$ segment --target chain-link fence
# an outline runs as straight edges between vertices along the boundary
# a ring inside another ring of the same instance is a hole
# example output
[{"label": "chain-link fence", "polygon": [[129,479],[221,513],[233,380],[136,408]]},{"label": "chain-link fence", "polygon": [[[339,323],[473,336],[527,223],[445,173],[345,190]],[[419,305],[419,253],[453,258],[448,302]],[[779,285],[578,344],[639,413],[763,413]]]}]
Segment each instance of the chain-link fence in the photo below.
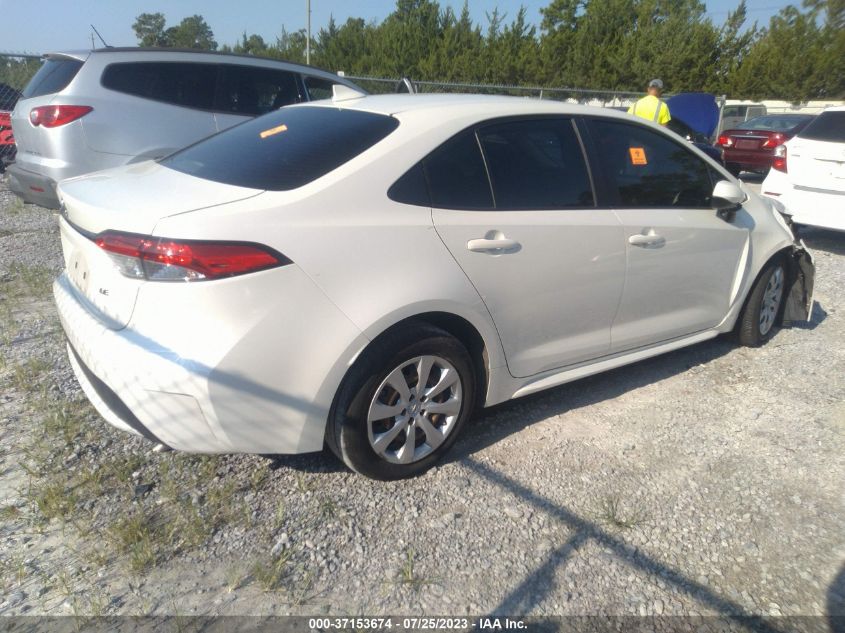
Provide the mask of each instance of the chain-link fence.
[{"label": "chain-link fence", "polygon": [[642,93],[608,90],[595,90],[563,87],[527,86],[500,84],[469,83],[430,81],[413,81],[407,78],[396,79],[347,75],[345,76],[371,93],[378,94],[401,92],[432,93],[468,93],[505,95],[547,99],[607,107],[626,107],[642,96]]},{"label": "chain-link fence", "polygon": [[16,149],[14,138],[11,127],[10,114],[18,100],[23,89],[42,64],[38,55],[12,54],[0,53],[0,173],[4,170],[6,164],[14,160]]}]

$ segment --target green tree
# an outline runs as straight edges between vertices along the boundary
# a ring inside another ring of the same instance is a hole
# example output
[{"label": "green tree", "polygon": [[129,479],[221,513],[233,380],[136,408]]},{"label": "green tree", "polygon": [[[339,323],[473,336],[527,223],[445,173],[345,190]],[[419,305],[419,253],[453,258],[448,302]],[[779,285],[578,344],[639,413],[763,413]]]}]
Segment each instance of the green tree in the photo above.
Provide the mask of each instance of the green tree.
[{"label": "green tree", "polygon": [[178,26],[168,28],[165,32],[166,46],[184,48],[193,48],[207,50],[217,50],[217,45],[212,30],[201,15],[193,15],[182,20]]},{"label": "green tree", "polygon": [[167,47],[194,48],[206,50],[216,50],[218,46],[210,27],[201,15],[194,15],[183,19],[179,25],[165,29],[166,23],[165,16],[161,13],[141,13],[136,19],[132,27],[136,35],[140,46],[149,47]]},{"label": "green tree", "polygon": [[165,17],[162,13],[143,13],[138,15],[132,27],[136,35],[140,46],[147,47],[160,47],[169,46],[165,33],[165,26],[166,22]]}]

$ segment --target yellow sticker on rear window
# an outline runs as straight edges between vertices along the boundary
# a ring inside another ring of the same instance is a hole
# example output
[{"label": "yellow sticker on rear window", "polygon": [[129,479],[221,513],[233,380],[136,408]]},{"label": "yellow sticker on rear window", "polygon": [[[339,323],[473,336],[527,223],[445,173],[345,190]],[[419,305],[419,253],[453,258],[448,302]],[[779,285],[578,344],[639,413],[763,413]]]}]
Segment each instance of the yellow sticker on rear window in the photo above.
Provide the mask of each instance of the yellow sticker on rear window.
[{"label": "yellow sticker on rear window", "polygon": [[629,147],[629,153],[632,166],[633,165],[647,165],[647,161],[646,154],[644,148],[640,147]]},{"label": "yellow sticker on rear window", "polygon": [[287,125],[283,124],[278,126],[261,132],[259,137],[263,139],[273,135],[278,134],[287,130]]}]

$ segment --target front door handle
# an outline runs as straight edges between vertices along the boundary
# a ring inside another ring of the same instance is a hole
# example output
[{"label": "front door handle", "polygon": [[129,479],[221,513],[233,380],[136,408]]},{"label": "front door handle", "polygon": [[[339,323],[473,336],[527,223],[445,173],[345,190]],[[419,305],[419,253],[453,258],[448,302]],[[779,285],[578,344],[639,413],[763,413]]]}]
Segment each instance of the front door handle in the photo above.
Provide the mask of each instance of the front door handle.
[{"label": "front door handle", "polygon": [[659,248],[664,246],[666,242],[665,238],[659,235],[651,233],[646,235],[638,234],[633,235],[628,238],[628,242],[633,245],[645,248]]},{"label": "front door handle", "polygon": [[521,245],[515,239],[505,238],[491,239],[485,238],[480,238],[467,241],[467,246],[468,250],[476,252],[483,252],[509,250],[515,249]]}]

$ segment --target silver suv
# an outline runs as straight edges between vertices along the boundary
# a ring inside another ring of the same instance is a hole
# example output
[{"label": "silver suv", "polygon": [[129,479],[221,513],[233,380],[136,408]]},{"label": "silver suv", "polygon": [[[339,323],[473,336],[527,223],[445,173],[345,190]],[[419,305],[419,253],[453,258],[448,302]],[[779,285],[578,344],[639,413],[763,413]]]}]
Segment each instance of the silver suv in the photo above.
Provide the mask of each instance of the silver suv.
[{"label": "silver suv", "polygon": [[25,201],[57,209],[56,183],[63,179],[132,162],[158,158],[247,119],[289,104],[331,97],[334,83],[364,92],[354,84],[330,72],[296,64],[251,56],[171,49],[111,48],[88,51],[51,53],[24,90],[11,116],[18,151],[16,161],[8,167],[10,188]]}]

